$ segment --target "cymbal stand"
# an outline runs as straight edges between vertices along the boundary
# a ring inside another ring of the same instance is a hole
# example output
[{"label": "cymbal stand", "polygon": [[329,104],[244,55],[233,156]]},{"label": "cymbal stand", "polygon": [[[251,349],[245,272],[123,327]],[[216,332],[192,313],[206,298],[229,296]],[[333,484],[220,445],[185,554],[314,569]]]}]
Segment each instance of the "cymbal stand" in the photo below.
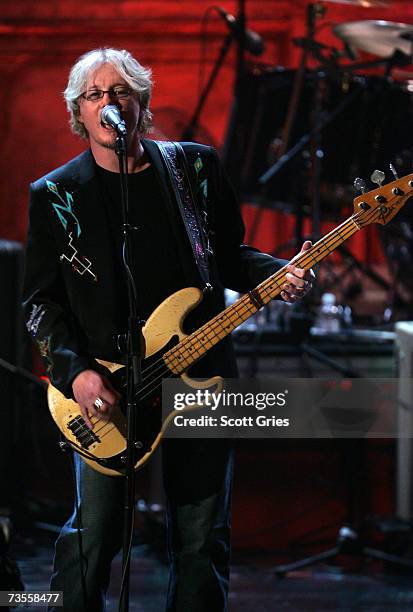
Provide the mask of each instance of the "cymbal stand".
[{"label": "cymbal stand", "polygon": [[[362,467],[364,439],[350,439],[341,441],[344,443],[343,454],[346,484],[346,497],[345,522],[339,529],[335,546],[322,552],[288,564],[280,565],[275,567],[275,573],[278,578],[283,578],[288,573],[324,561],[335,558],[342,554],[355,555],[364,558],[374,558],[401,567],[413,570],[413,560],[396,555],[387,553],[381,550],[366,546],[362,543],[355,525],[359,520],[360,510],[357,506],[356,501],[358,497],[357,493],[361,494],[361,483],[358,474]],[[303,353],[338,372],[347,378],[364,378],[358,372],[341,364],[308,344],[304,343],[301,346]]]},{"label": "cymbal stand", "polygon": [[[309,4],[307,7],[306,24],[307,30],[302,49],[299,66],[295,76],[292,93],[289,102],[286,117],[281,134],[280,144],[276,152],[277,162],[283,159],[287,153],[292,131],[296,118],[299,104],[303,89],[304,81],[304,76],[307,68],[308,58],[314,46],[315,27],[316,19],[324,16],[326,8],[319,2]],[[303,240],[303,216],[302,207],[298,206],[296,215],[295,234],[296,245],[300,245]],[[256,209],[249,237],[250,241],[253,242],[259,227],[264,208],[261,204]],[[268,182],[260,179],[261,187],[260,200],[264,201],[267,195],[269,186]],[[282,168],[283,164],[278,168]],[[274,172],[271,177],[276,173]]]}]

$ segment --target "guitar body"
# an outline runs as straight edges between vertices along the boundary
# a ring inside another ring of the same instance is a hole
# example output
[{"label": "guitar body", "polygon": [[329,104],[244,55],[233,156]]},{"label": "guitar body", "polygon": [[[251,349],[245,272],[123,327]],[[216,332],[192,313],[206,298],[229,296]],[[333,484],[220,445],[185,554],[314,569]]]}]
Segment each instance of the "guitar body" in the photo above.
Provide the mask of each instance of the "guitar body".
[{"label": "guitar body", "polygon": [[[48,387],[48,404],[53,419],[69,443],[79,451],[86,463],[101,473],[108,475],[123,475],[123,458],[126,448],[126,419],[120,408],[109,423],[92,416],[93,430],[87,428],[78,405],[74,400],[68,399],[52,385]],[[145,358],[142,364],[143,372],[146,364],[161,358],[165,348],[173,339],[178,342],[186,338],[182,328],[183,322],[187,314],[202,301],[202,293],[198,288],[190,287],[181,290],[171,295],[155,309],[142,329],[145,343]],[[137,430],[137,438],[143,442],[143,449],[136,451],[135,469],[139,469],[146,463],[158,446],[171,420],[177,412],[172,411],[162,424],[159,395],[155,393],[144,400],[140,406],[144,423],[141,431]],[[185,374],[180,375],[189,386],[199,388],[222,387],[222,378],[214,377],[206,381],[194,381]],[[126,366],[97,359],[97,361],[111,372],[118,387],[122,386],[121,380]],[[177,375],[171,367],[170,371]],[[97,463],[95,458],[102,462]]]}]

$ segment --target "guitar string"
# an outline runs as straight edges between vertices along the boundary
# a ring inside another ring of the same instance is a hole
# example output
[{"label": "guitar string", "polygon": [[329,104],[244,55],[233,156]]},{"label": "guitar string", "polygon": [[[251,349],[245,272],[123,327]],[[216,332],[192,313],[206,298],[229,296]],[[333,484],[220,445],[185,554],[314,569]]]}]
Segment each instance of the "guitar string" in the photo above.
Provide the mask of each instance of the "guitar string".
[{"label": "guitar string", "polygon": [[[359,216],[359,212],[346,220],[336,228],[331,231],[331,236],[327,235],[320,240],[323,242],[317,249],[319,255],[323,254],[322,258],[316,259],[312,253],[306,251],[293,262],[296,264],[309,265],[312,259],[316,263],[324,258],[342,243],[362,227],[353,222]],[[155,374],[160,370],[164,370],[163,375],[157,377],[139,390],[137,394],[140,401],[145,399],[160,387],[163,378],[168,377],[172,377],[174,373],[169,369],[164,360],[165,355],[168,355],[169,351],[160,358],[145,369],[143,373],[147,374],[142,381],[147,381],[150,376]],[[280,277],[285,276],[286,265],[259,285],[260,289],[260,294],[264,294],[264,300],[270,295],[270,300],[278,294],[272,295],[274,292],[274,284],[277,289],[280,289],[280,283],[285,281]],[[243,315],[251,309],[252,305],[248,294],[246,294],[235,303],[236,308],[233,309],[238,319],[243,320]],[[191,344],[196,337],[202,330],[203,325],[200,329],[185,338],[176,346],[169,350],[174,351],[179,347],[181,353],[189,349],[184,345]],[[217,327],[222,327],[219,321],[229,316],[224,314],[220,313],[207,324],[211,332],[215,332]],[[99,429],[94,432],[99,433],[112,423],[107,422]],[[212,341],[209,336],[209,332],[203,334],[202,339],[207,337],[207,341]],[[377,209],[373,209],[366,217],[376,214]],[[189,352],[185,359],[192,358],[192,354]],[[175,366],[180,363],[174,357],[175,363],[171,364]],[[212,339],[216,339],[217,333],[212,333]],[[251,316],[258,310],[255,306]],[[188,364],[181,371],[183,371],[192,364]],[[150,372],[156,365],[158,366],[155,371]],[[139,397],[145,390],[147,391],[145,395]],[[235,321],[229,319],[231,326]],[[101,435],[103,438],[109,431]],[[213,343],[207,350],[215,345]],[[228,334],[226,328],[224,333]],[[339,239],[336,239],[338,233]]]}]

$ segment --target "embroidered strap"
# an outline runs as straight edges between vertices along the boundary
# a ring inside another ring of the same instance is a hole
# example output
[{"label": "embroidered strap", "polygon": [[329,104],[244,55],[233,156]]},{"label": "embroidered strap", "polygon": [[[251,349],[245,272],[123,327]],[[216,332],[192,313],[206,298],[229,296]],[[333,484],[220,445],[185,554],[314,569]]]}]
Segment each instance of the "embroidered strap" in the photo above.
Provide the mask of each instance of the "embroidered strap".
[{"label": "embroidered strap", "polygon": [[192,249],[197,267],[202,280],[206,288],[211,288],[208,261],[208,250],[205,238],[205,233],[200,219],[195,197],[195,191],[192,183],[185,152],[180,143],[172,142],[155,141],[161,154],[168,172],[170,181]]}]

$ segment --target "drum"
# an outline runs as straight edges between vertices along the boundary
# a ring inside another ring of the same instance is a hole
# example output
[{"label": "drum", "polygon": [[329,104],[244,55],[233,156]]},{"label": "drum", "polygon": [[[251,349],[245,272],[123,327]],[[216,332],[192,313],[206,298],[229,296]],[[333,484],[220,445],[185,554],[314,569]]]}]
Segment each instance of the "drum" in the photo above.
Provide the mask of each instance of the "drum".
[{"label": "drum", "polygon": [[[346,75],[309,70],[305,75],[303,88],[287,151],[312,129],[315,124],[326,123],[321,131],[320,144],[323,155],[321,162],[321,213],[323,217],[334,217],[337,213],[335,206],[350,203],[355,196],[352,184],[358,175],[367,181],[375,168],[388,172],[389,162],[395,163],[401,151],[412,150],[413,106],[412,92],[400,84],[375,76]],[[310,144],[306,145],[301,152],[289,160],[279,172],[271,178],[263,193],[259,178],[275,162],[292,92],[296,71],[278,68],[247,72],[242,80],[233,110],[224,150],[224,159],[228,173],[243,201],[262,201],[266,204],[290,208],[293,204],[310,205],[309,180],[311,171]],[[320,106],[315,114],[316,100]]]}]

